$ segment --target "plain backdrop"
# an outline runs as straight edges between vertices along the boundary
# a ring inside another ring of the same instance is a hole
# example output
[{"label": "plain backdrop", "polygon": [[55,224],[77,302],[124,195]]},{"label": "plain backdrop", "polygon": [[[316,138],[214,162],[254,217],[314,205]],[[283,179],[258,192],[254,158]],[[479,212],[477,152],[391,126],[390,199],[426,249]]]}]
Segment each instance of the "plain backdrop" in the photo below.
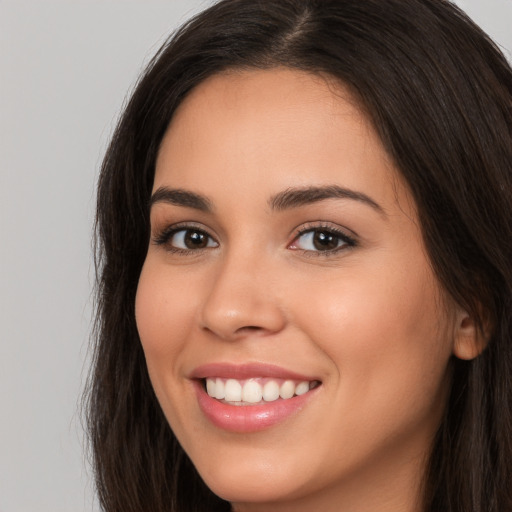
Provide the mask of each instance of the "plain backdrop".
[{"label": "plain backdrop", "polygon": [[[0,512],[98,512],[80,419],[80,395],[87,373],[93,275],[91,244],[95,184],[101,159],[123,102],[143,66],[172,30],[200,9],[210,4],[209,0],[45,0],[0,0],[0,319]],[[510,59],[512,44],[512,0],[461,0],[457,1],[502,47]]]}]

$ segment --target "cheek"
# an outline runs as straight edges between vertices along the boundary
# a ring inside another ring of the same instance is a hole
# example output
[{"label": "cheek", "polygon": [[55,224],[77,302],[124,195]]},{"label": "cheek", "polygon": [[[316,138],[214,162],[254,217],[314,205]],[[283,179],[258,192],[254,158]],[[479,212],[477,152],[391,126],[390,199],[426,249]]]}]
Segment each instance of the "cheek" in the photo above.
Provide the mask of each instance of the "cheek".
[{"label": "cheek", "polygon": [[319,298],[312,305],[310,301],[304,303],[301,315],[303,328],[331,360],[336,370],[339,385],[336,391],[342,410],[358,411],[372,429],[384,419],[394,422],[400,419],[418,421],[425,415],[438,411],[439,401],[447,387],[445,378],[451,353],[450,325],[439,303],[437,285],[427,270],[419,270],[404,264],[401,268],[384,273],[367,271],[363,274],[355,269],[342,278],[323,283],[323,286],[312,285],[307,295]]},{"label": "cheek", "polygon": [[149,371],[153,379],[155,372],[159,368],[164,368],[170,364],[174,365],[181,350],[191,325],[190,317],[194,314],[190,309],[190,287],[177,285],[173,279],[150,261],[146,261],[142,270],[137,289],[135,308],[135,314],[138,331],[144,351]]},{"label": "cheek", "polygon": [[[404,270],[397,272],[372,272],[367,270],[363,272],[353,269],[339,276],[322,281],[312,281],[303,288],[302,298],[296,301],[297,307],[301,312],[296,315],[299,323],[301,318],[308,323],[308,330],[314,338],[326,340],[326,350],[343,351],[352,349],[367,354],[391,351],[400,347],[412,351],[425,349],[429,353],[435,348],[433,341],[443,339],[441,333],[447,331],[445,316],[434,279],[426,272],[415,272]],[[315,296],[314,302],[308,299]]]},{"label": "cheek", "polygon": [[196,301],[192,291],[193,287],[176,279],[165,267],[148,257],[141,273],[136,294],[135,313],[137,326],[146,361],[149,376],[155,393],[169,424],[172,425],[174,431],[177,436],[183,435],[183,425],[187,424],[188,419],[182,404],[191,398],[185,394],[179,384],[183,376],[183,362],[186,344],[195,314],[193,307]]}]

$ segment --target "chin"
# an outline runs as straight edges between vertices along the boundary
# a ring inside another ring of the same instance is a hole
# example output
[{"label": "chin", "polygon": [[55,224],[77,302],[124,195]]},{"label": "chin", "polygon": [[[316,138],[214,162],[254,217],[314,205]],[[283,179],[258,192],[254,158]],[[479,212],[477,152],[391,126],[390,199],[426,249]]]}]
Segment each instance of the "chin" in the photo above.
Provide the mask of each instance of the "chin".
[{"label": "chin", "polygon": [[303,490],[310,485],[312,475],[302,469],[298,462],[290,464],[290,461],[276,461],[275,454],[273,458],[263,458],[260,453],[259,457],[253,457],[246,455],[235,461],[227,461],[223,459],[222,463],[209,463],[207,467],[196,466],[202,479],[211,490],[222,499],[234,503],[268,503],[299,498]]},{"label": "chin", "polygon": [[208,476],[204,479],[206,484],[216,495],[225,500],[232,503],[270,503],[290,499],[297,491],[291,483],[280,478],[274,480],[267,478],[265,474],[253,474],[230,476],[225,478],[221,476]]}]

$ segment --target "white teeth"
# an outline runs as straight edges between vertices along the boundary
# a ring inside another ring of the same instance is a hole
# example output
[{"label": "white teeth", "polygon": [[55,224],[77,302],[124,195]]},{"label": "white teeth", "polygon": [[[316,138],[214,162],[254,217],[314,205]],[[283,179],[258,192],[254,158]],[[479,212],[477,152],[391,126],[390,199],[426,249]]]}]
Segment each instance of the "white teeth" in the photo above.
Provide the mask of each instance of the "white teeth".
[{"label": "white teeth", "polygon": [[213,395],[216,399],[224,399],[225,397],[225,386],[223,381],[219,378],[217,378],[215,382],[215,391]]},{"label": "white teeth", "polygon": [[263,387],[263,391],[262,396],[264,401],[268,402],[277,400],[279,397],[279,385],[274,381],[268,381]]},{"label": "white teeth", "polygon": [[250,403],[257,403],[261,401],[262,397],[262,387],[258,382],[251,380],[247,380],[243,386],[242,393],[242,401]]},{"label": "white teeth", "polygon": [[209,396],[217,398],[216,397],[216,381],[215,381],[212,379],[207,379],[206,382],[206,389]]},{"label": "white teeth", "polygon": [[242,405],[241,402],[256,404],[262,401],[269,402],[277,400],[278,398],[287,399],[305,394],[311,389],[320,384],[316,381],[302,381],[297,383],[291,380],[282,381],[278,380],[266,380],[263,386],[256,378],[240,381],[234,379],[206,378],[206,390],[209,396],[221,400],[228,402],[236,402],[236,405]]},{"label": "white teeth", "polygon": [[295,392],[295,385],[293,381],[288,380],[283,383],[280,388],[280,397],[283,399],[287,399],[292,398]]},{"label": "white teeth", "polygon": [[296,395],[300,395],[304,394],[309,391],[309,382],[305,381],[300,383],[299,383],[295,389],[295,393]]},{"label": "white teeth", "polygon": [[225,400],[231,402],[238,402],[242,400],[242,386],[237,380],[233,379],[228,379],[225,384]]}]

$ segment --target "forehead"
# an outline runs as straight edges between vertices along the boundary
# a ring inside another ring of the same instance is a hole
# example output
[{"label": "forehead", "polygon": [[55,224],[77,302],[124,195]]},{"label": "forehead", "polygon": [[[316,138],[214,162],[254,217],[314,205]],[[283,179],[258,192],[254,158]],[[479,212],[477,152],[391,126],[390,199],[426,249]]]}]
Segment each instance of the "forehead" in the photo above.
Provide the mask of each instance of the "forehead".
[{"label": "forehead", "polygon": [[287,187],[337,184],[351,188],[362,189],[370,195],[388,195],[386,202],[395,201],[400,178],[371,123],[347,88],[332,78],[285,68],[232,71],[210,77],[195,88],[177,109],[162,143],[157,163],[154,188],[171,185],[186,188],[191,188],[208,196],[227,183],[254,195],[259,190],[269,195]]},{"label": "forehead", "polygon": [[[326,140],[333,134],[332,123],[338,118],[344,118],[354,134],[357,130],[363,135],[372,135],[370,124],[361,112],[352,96],[347,89],[330,77],[284,68],[275,68],[266,70],[233,70],[215,75],[202,82],[188,95],[177,109],[165,137],[171,143],[177,139],[204,144],[216,137],[215,148],[221,141],[221,136],[229,134],[229,138],[225,140],[225,145],[234,148],[236,143],[248,147],[251,143],[275,141],[275,145],[302,141],[320,135]],[[290,123],[296,123],[292,133],[286,131]],[[344,141],[336,134],[339,144]],[[225,152],[230,155],[232,149]]]}]

